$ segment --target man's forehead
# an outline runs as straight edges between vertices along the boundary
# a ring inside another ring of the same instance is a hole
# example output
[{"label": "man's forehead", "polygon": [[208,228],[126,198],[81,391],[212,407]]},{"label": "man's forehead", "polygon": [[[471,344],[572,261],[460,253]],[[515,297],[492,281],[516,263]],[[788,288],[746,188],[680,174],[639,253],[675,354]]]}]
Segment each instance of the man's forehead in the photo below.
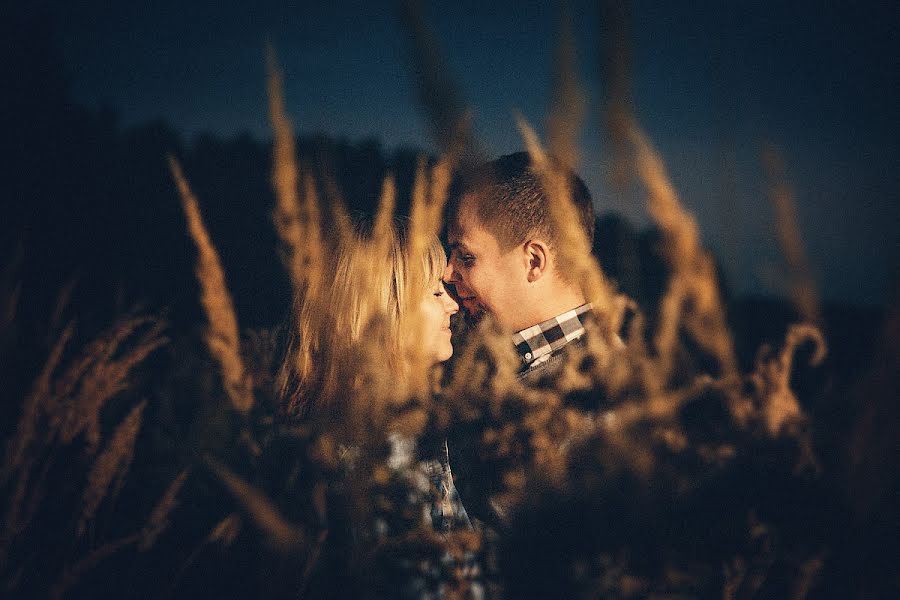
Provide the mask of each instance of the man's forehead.
[{"label": "man's forehead", "polygon": [[451,250],[458,249],[462,251],[481,253],[491,253],[500,251],[499,243],[494,234],[484,227],[474,215],[464,216],[448,229],[448,242]]},{"label": "man's forehead", "polygon": [[475,229],[483,228],[476,209],[477,201],[472,194],[466,194],[459,202],[450,218],[448,225],[448,235],[458,237],[465,235],[466,233]]},{"label": "man's forehead", "polygon": [[448,224],[448,241],[452,243],[463,243],[472,237],[472,235],[483,229],[480,222],[471,206],[461,202]]}]

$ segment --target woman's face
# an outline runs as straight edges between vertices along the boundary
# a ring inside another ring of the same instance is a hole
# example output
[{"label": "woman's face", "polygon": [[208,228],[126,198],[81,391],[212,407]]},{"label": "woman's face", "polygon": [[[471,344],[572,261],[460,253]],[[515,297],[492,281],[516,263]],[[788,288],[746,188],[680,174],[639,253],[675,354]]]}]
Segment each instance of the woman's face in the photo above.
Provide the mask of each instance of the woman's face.
[{"label": "woman's face", "polygon": [[423,313],[426,354],[434,364],[448,360],[453,355],[453,349],[451,341],[450,316],[458,312],[459,306],[445,289],[442,281],[438,280],[428,292],[422,302],[421,308]]}]

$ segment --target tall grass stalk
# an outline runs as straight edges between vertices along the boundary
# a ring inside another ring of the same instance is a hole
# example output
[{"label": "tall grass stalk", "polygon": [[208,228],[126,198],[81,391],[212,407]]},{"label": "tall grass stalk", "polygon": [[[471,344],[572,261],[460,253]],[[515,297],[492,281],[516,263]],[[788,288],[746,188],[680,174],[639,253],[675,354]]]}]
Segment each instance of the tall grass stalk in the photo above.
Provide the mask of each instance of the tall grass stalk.
[{"label": "tall grass stalk", "polygon": [[794,193],[785,176],[784,159],[776,147],[770,146],[763,151],[763,160],[769,180],[769,192],[768,196],[774,212],[775,227],[780,250],[786,265],[789,290],[788,294],[802,319],[810,323],[816,324],[820,322],[820,313],[818,295],[807,257],[800,229]]},{"label": "tall grass stalk", "polygon": [[659,326],[654,341],[660,364],[660,376],[665,381],[672,375],[674,350],[679,329],[683,327],[699,344],[716,358],[722,375],[734,379],[739,375],[733,339],[727,325],[725,310],[720,295],[718,282],[712,257],[702,246],[696,221],[682,206],[676,192],[667,175],[663,162],[635,121],[631,120],[628,129],[628,136],[635,150],[635,165],[639,178],[648,191],[648,211],[663,234],[665,257],[671,270],[669,284],[660,305]]},{"label": "tall grass stalk", "polygon": [[[131,371],[151,353],[168,341],[161,334],[164,322],[148,317],[130,317],[121,320],[105,335],[93,342],[59,379],[54,387],[53,396],[57,409],[52,418],[52,423],[64,443],[70,443],[81,433],[85,433],[89,453],[96,453],[101,441],[101,428],[100,417],[103,406],[115,395],[127,389]],[[141,328],[145,328],[136,342],[123,350],[124,343]]]},{"label": "tall grass stalk", "polygon": [[201,289],[201,302],[207,317],[206,345],[220,367],[225,389],[233,407],[240,413],[248,413],[253,406],[252,384],[241,360],[238,323],[232,299],[226,285],[225,276],[217,251],[210,238],[202,219],[197,200],[190,188],[179,163],[170,155],[169,165],[181,199],[190,234],[198,250],[196,273]]},{"label": "tall grass stalk", "polygon": [[94,518],[114,479],[124,479],[133,457],[135,443],[140,430],[143,412],[146,405],[146,400],[134,406],[130,412],[116,428],[107,446],[94,462],[88,475],[87,484],[82,495],[82,508],[75,534],[79,536],[84,533],[88,523]]},{"label": "tall grass stalk", "polygon": [[178,496],[191,471],[190,467],[184,469],[175,477],[153,509],[147,523],[142,531],[142,535],[139,545],[140,550],[145,551],[150,548],[169,525],[169,517],[178,505]]},{"label": "tall grass stalk", "polygon": [[285,108],[282,76],[273,50],[270,45],[267,50],[269,113],[274,138],[272,182],[276,202],[273,211],[273,218],[282,248],[282,257],[288,272],[295,294],[304,295],[309,289],[316,290],[321,273],[324,257],[320,220],[319,202],[314,180],[310,174],[301,172],[297,160],[293,126]]},{"label": "tall grass stalk", "polygon": [[[603,273],[597,260],[592,254],[589,241],[579,225],[579,220],[571,195],[568,177],[551,159],[541,145],[536,133],[524,119],[519,116],[518,125],[531,159],[533,168],[538,172],[550,198],[551,215],[556,226],[558,241],[555,249],[562,268],[568,273],[572,273],[572,279],[580,283],[587,299],[594,304],[594,311],[600,323],[600,334],[603,340],[611,346],[616,344],[616,335],[622,324],[625,302],[624,297],[618,297],[613,286]],[[564,149],[574,145],[573,140],[565,142],[557,141]]]},{"label": "tall grass stalk", "polygon": [[555,54],[554,64],[555,70],[552,90],[553,98],[549,115],[547,119],[547,143],[550,153],[560,161],[565,168],[576,171],[580,163],[579,148],[579,136],[582,131],[586,109],[586,98],[578,76],[578,60],[571,11],[564,6],[561,13],[559,39]]},{"label": "tall grass stalk", "polygon": [[0,481],[5,484],[15,471],[21,469],[23,461],[29,452],[29,448],[35,440],[39,419],[50,412],[50,406],[52,377],[59,365],[67,344],[71,337],[74,329],[74,324],[69,324],[59,336],[23,404],[22,411],[13,437],[7,442],[2,474]]},{"label": "tall grass stalk", "polygon": [[811,365],[819,365],[824,360],[827,350],[826,342],[820,330],[811,324],[796,324],[791,326],[787,332],[784,345],[779,352],[769,355],[764,347],[756,361],[756,370],[748,377],[756,389],[761,402],[760,408],[768,434],[774,437],[780,435],[784,429],[801,421],[803,417],[803,412],[795,395],[790,386],[790,379],[793,369],[795,353],[802,344],[813,343],[814,351],[810,358]]},{"label": "tall grass stalk", "polygon": [[288,521],[266,495],[261,491],[248,483],[215,458],[207,457],[205,461],[208,466],[250,516],[259,528],[266,536],[268,540],[283,550],[298,549],[302,546],[307,537],[303,531]]},{"label": "tall grass stalk", "polygon": [[464,96],[458,83],[452,75],[437,38],[428,26],[421,0],[404,0],[399,3],[401,22],[409,37],[412,47],[411,57],[418,98],[427,114],[435,141],[443,154],[459,151],[461,163],[467,165],[478,164],[484,160],[485,152],[472,130],[470,113],[466,109]]}]

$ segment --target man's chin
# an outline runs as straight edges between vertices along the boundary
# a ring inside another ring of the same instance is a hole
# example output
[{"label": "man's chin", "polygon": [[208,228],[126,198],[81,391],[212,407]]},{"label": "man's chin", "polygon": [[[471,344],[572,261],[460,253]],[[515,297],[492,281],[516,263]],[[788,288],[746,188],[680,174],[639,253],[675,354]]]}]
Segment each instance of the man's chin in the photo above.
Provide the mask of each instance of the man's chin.
[{"label": "man's chin", "polygon": [[487,313],[486,311],[480,308],[477,308],[473,310],[465,309],[462,311],[465,322],[469,327],[475,327],[483,320]]}]

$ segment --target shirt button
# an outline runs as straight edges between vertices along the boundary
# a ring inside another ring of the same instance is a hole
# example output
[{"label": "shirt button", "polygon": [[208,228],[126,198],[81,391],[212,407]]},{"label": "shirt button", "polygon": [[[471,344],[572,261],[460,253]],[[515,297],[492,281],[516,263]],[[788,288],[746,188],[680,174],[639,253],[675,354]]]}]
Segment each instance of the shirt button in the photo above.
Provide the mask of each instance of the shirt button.
[{"label": "shirt button", "polygon": [[532,358],[532,353],[529,352],[525,354],[525,359],[527,360],[531,360]]}]

